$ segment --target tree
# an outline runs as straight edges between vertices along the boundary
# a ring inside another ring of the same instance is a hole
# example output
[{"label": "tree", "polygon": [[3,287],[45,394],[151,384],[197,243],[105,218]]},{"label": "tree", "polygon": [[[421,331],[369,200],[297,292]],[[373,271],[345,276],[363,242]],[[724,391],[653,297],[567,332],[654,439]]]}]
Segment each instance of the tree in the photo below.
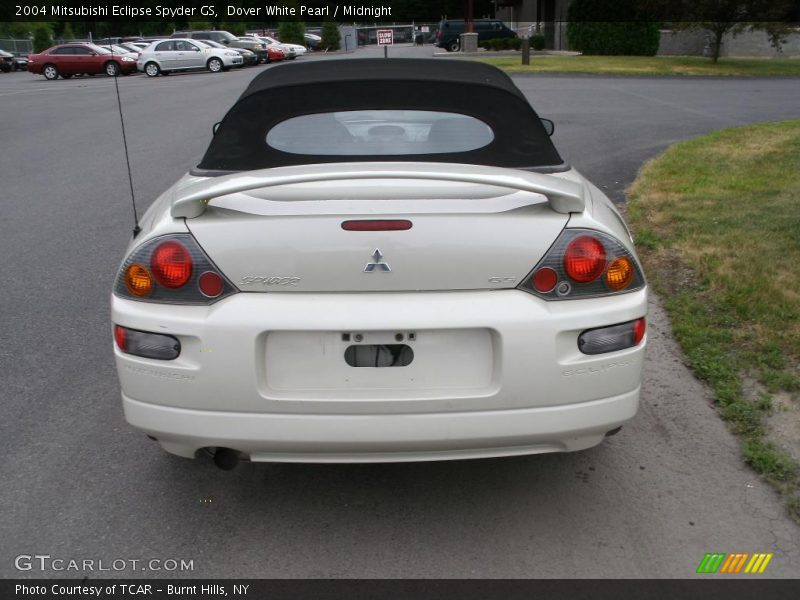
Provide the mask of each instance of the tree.
[{"label": "tree", "polygon": [[33,33],[33,48],[35,53],[39,53],[52,46],[53,46],[52,27],[47,23],[38,23],[34,26]]},{"label": "tree", "polygon": [[69,22],[66,22],[60,36],[63,41],[67,42],[76,39],[75,34]]},{"label": "tree", "polygon": [[281,42],[288,43],[293,43],[302,45],[306,45],[304,36],[305,32],[305,27],[304,23],[297,21],[285,21],[279,23],[278,36]]},{"label": "tree", "polygon": [[190,19],[188,22],[188,29],[193,30],[204,31],[213,29],[213,25],[211,21],[199,19]]},{"label": "tree", "polygon": [[[787,23],[794,9],[793,0],[682,0],[678,3],[674,0],[661,0],[666,3],[679,4],[681,21],[668,24],[674,30],[693,30],[700,29],[707,30],[711,35],[711,57],[714,64],[719,60],[724,37],[728,34],[735,36],[745,31],[765,31],[769,37],[773,47],[780,52],[782,44],[786,41],[786,35],[792,30]],[[653,4],[658,4],[657,0],[648,0]]]},{"label": "tree", "polygon": [[321,49],[332,51],[336,51],[340,49],[340,34],[336,23],[332,21],[325,21],[322,26],[321,31],[321,40],[320,45]]},{"label": "tree", "polygon": [[567,16],[567,37],[571,48],[589,55],[640,55],[651,56],[656,54],[660,40],[659,25],[656,19],[649,19],[641,0],[573,0],[569,6]]},{"label": "tree", "polygon": [[224,21],[220,23],[220,29],[231,33],[237,36],[245,36],[247,29],[247,23],[241,22]]}]

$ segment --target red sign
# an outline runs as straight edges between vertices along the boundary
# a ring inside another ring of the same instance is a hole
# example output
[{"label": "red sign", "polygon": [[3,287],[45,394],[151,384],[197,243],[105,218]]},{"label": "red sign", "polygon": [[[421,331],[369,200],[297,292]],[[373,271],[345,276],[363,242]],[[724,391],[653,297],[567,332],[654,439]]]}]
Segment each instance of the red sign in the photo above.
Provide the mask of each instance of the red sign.
[{"label": "red sign", "polygon": [[377,39],[378,45],[393,45],[393,29],[387,29],[385,30],[377,30]]}]

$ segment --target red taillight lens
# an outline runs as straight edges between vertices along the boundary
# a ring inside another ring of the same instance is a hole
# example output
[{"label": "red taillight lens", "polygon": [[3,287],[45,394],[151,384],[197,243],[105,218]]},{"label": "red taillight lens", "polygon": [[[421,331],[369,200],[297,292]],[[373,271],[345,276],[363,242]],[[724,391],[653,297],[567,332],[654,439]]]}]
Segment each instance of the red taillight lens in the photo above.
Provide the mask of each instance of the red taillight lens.
[{"label": "red taillight lens", "polygon": [[593,237],[586,235],[577,238],[570,243],[564,255],[564,268],[567,275],[573,280],[579,283],[589,283],[601,275],[606,265],[606,254],[604,246],[600,241]]},{"label": "red taillight lens", "polygon": [[153,252],[151,260],[151,270],[158,283],[167,288],[180,288],[188,282],[192,274],[192,258],[188,251],[180,243],[173,241],[168,241],[160,244]]},{"label": "red taillight lens", "polygon": [[644,317],[635,321],[634,326],[634,345],[638,345],[642,340],[645,334],[646,330],[646,320]]},{"label": "red taillight lens", "polygon": [[125,351],[126,349],[126,329],[116,324],[114,330],[114,335],[116,343],[120,350]]},{"label": "red taillight lens", "polygon": [[547,267],[542,267],[536,271],[532,279],[533,287],[537,290],[544,293],[550,292],[556,285],[558,281],[558,275],[554,269]]},{"label": "red taillight lens", "polygon": [[208,271],[201,275],[198,281],[198,286],[201,292],[206,296],[210,298],[215,298],[223,292],[224,288],[224,281],[219,275],[214,272]]}]

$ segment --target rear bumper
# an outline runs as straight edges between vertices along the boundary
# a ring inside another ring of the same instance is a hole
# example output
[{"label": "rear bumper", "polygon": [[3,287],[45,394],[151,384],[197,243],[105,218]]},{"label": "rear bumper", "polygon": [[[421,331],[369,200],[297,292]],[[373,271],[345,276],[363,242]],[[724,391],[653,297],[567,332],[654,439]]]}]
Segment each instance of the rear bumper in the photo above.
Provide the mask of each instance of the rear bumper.
[{"label": "rear bumper", "polygon": [[204,411],[170,408],[136,401],[123,395],[124,412],[129,423],[155,437],[166,451],[192,458],[197,450],[206,447],[223,447],[238,450],[254,462],[298,462],[331,463],[425,461],[495,457],[581,450],[600,444],[606,433],[632,419],[638,408],[639,392],[638,388],[622,395],[574,405],[501,411],[390,415],[340,415],[258,414]]},{"label": "rear bumper", "polygon": [[[326,462],[433,460],[579,450],[600,443],[605,433],[633,417],[637,409],[646,337],[637,347],[599,355],[584,355],[577,349],[577,337],[586,329],[630,321],[646,314],[646,289],[614,297],[549,303],[521,290],[334,294],[316,293],[238,293],[210,306],[178,306],[136,302],[112,296],[112,321],[127,328],[172,335],[181,342],[181,355],[173,361],[139,358],[114,349],[126,417],[132,425],[158,438],[165,450],[188,457],[202,447],[226,447],[241,451],[255,460]],[[402,333],[416,356],[410,366],[395,368],[354,368],[345,364],[345,348],[356,341],[356,334],[369,344],[391,343]]]}]

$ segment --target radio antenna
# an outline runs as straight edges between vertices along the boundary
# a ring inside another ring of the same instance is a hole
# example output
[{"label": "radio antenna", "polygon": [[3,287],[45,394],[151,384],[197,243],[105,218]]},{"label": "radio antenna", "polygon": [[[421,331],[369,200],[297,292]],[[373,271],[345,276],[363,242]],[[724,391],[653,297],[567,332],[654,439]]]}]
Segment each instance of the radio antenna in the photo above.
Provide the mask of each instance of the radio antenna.
[{"label": "radio antenna", "polygon": [[[134,238],[140,233],[141,229],[139,225],[138,216],[135,201],[134,189],[127,142],[125,124],[121,105],[121,101],[118,81],[120,74],[120,67],[116,65],[116,73],[114,77],[114,81],[122,134],[129,184],[134,220],[133,236]],[[111,52],[112,58],[115,56],[113,44],[109,44]]]}]

